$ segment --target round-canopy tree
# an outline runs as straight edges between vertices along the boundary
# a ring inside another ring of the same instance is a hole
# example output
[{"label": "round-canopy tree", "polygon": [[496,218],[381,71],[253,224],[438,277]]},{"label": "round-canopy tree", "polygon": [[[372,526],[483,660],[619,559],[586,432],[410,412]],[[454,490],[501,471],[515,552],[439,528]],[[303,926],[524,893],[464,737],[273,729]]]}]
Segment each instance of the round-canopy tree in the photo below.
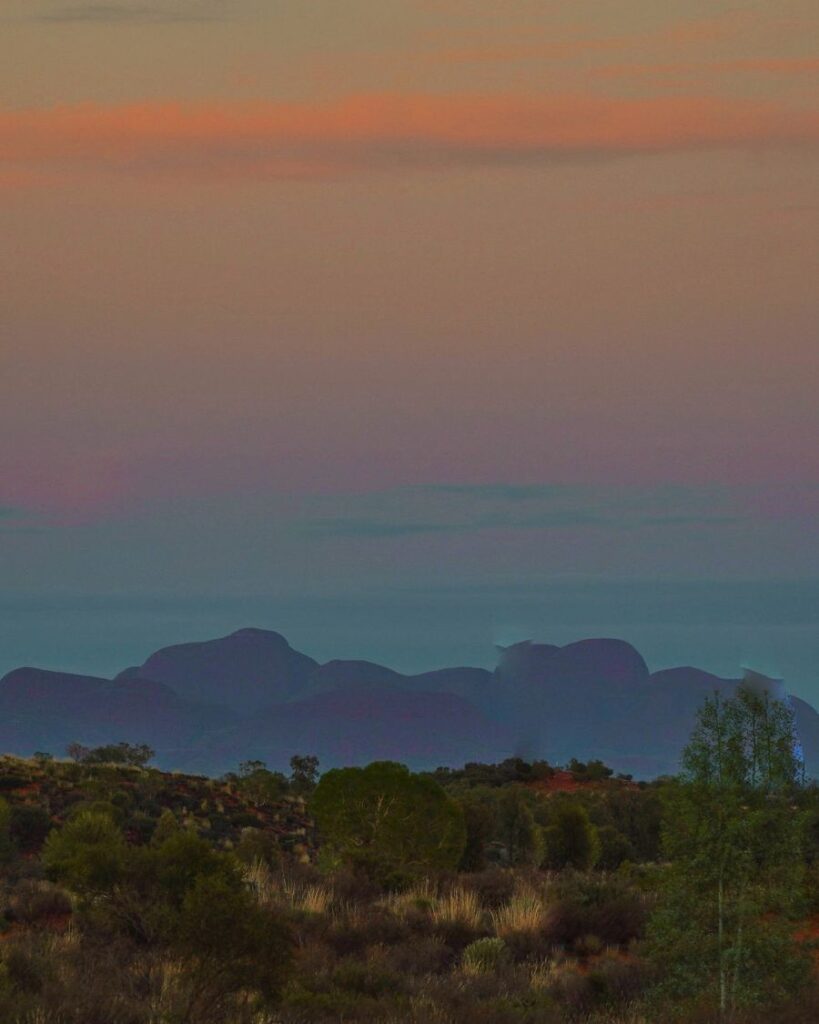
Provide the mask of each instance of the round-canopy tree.
[{"label": "round-canopy tree", "polygon": [[363,868],[383,882],[435,870],[455,869],[466,845],[466,829],[462,810],[433,779],[410,773],[401,763],[375,762],[364,768],[333,769],[323,775],[312,797],[311,809],[326,849],[332,856],[355,867]]}]

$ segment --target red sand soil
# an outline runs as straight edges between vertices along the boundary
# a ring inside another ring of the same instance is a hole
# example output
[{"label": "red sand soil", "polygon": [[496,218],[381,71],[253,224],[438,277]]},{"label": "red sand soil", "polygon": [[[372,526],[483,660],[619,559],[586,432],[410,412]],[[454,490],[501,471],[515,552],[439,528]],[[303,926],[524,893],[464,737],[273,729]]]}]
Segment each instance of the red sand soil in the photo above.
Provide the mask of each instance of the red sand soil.
[{"label": "red sand soil", "polygon": [[599,781],[579,781],[571,771],[565,770],[558,770],[551,777],[538,780],[528,784],[530,788],[544,795],[548,795],[559,792],[574,792],[580,790],[600,790],[614,787],[632,789],[638,789],[638,784],[632,781],[617,779],[611,779]]}]

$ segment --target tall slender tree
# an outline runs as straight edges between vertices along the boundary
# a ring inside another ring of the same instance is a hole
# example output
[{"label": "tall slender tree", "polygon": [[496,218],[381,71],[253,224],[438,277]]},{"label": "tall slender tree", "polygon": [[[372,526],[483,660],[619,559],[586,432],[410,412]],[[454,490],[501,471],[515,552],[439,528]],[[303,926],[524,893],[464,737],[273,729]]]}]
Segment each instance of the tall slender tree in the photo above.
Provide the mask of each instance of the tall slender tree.
[{"label": "tall slender tree", "polygon": [[798,913],[803,892],[802,820],[793,799],[802,774],[790,706],[763,689],[741,686],[733,698],[724,699],[718,694],[706,700],[682,759],[682,772],[666,795],[664,849],[669,864],[662,897],[649,931],[649,950],[659,970],[660,989],[678,998],[696,995],[714,1000],[721,1021],[731,1021],[742,1005],[789,992],[808,976],[809,959],[794,938],[793,917]]}]

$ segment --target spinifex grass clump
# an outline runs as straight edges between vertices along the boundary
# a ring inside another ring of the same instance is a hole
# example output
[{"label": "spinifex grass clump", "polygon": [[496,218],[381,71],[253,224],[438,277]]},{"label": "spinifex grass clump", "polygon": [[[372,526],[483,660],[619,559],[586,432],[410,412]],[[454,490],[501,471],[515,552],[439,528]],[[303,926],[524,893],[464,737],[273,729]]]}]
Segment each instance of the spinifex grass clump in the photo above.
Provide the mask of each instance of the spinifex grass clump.
[{"label": "spinifex grass clump", "polygon": [[437,898],[434,902],[431,909],[431,917],[434,925],[441,928],[460,927],[476,931],[481,928],[483,920],[483,911],[477,895],[460,887],[455,887],[444,895]]},{"label": "spinifex grass clump", "polygon": [[500,969],[508,963],[510,959],[507,947],[503,939],[487,937],[472,942],[464,949],[461,959],[461,969],[468,974],[481,974],[494,972]]},{"label": "spinifex grass clump", "polygon": [[531,889],[525,889],[513,895],[510,901],[492,912],[491,919],[496,935],[502,938],[507,938],[513,935],[522,934],[533,934],[542,930],[545,920],[545,908],[541,897]]}]

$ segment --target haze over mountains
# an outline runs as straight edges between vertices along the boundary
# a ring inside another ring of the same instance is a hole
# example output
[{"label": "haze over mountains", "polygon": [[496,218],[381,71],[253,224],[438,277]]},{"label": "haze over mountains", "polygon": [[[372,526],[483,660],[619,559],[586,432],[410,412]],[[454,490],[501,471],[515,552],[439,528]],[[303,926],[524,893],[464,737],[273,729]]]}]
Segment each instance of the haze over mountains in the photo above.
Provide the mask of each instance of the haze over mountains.
[{"label": "haze over mountains", "polygon": [[[246,759],[261,758],[272,768],[284,768],[293,753],[316,753],[323,768],[394,758],[418,769],[519,756],[555,762],[600,757],[616,769],[644,777],[675,771],[699,706],[709,693],[733,691],[740,679],[724,679],[688,666],[651,673],[638,650],[620,639],[588,639],[562,647],[525,642],[501,650],[496,670],[455,666],[409,676],[367,661],[333,660],[323,664],[292,648],[281,634],[259,629],[242,629],[224,638],[163,648],[111,680],[32,668],[17,668],[0,680],[0,751],[27,755],[39,750],[61,755],[72,740],[92,745],[122,740],[150,743],[161,766],[220,774]],[[791,698],[809,775],[819,775],[819,714],[803,700]]]}]

